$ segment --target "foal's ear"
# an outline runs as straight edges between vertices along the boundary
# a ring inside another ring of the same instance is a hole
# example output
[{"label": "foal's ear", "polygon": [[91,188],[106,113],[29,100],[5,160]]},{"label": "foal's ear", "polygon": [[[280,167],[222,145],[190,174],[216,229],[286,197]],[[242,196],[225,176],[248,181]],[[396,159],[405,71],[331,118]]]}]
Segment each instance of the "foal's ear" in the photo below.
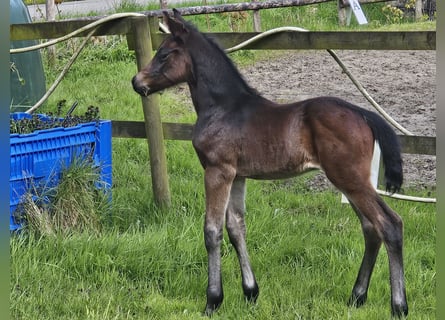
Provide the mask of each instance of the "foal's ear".
[{"label": "foal's ear", "polygon": [[164,19],[164,24],[166,24],[172,35],[181,39],[184,41],[185,40],[185,36],[188,34],[188,30],[182,17],[176,9],[173,9],[174,17],[174,18],[170,17],[170,15],[166,12],[168,11],[163,11]]}]

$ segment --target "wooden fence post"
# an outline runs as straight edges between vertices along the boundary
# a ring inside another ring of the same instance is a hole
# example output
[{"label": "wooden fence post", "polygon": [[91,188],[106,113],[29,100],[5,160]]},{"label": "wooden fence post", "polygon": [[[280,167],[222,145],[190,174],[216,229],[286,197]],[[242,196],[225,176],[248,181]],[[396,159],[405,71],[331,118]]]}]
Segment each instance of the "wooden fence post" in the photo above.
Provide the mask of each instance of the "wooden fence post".
[{"label": "wooden fence post", "polygon": [[168,5],[167,0],[160,0],[160,9],[167,9],[168,7]]},{"label": "wooden fence post", "polygon": [[[149,150],[149,156],[152,179],[152,185],[155,202],[161,206],[169,206],[171,202],[168,180],[166,154],[165,156],[164,140],[159,105],[159,98],[158,94],[154,94],[148,97],[141,97],[142,103]],[[152,57],[152,47],[148,17],[132,18],[131,34],[126,35],[132,37],[132,41],[135,52],[138,70],[140,70],[148,64]]]},{"label": "wooden fence post", "polygon": [[[255,32],[261,32],[261,23],[260,10],[254,10],[253,13],[253,27]],[[251,2],[258,2],[258,0],[251,0]]]},{"label": "wooden fence post", "polygon": [[337,0],[338,17],[339,25],[340,26],[346,26],[347,22],[347,9],[344,5],[343,0]]},{"label": "wooden fence post", "polygon": [[421,21],[423,17],[423,9],[422,11],[423,4],[422,0],[416,0],[415,3],[415,17],[416,21]]},{"label": "wooden fence post", "polygon": [[[50,22],[55,21],[56,13],[56,7],[55,0],[46,0],[45,6],[46,12],[46,20]],[[56,56],[56,48],[54,45],[47,47],[48,60],[48,64],[51,66],[55,66]]]}]

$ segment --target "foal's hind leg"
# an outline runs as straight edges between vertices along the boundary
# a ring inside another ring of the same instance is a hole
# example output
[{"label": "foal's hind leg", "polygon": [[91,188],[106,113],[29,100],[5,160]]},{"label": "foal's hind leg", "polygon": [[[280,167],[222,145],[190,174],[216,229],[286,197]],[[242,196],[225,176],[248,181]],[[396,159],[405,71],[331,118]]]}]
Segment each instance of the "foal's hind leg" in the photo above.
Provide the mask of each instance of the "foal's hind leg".
[{"label": "foal's hind leg", "polygon": [[[377,236],[382,240],[386,248],[389,260],[391,292],[391,300],[392,314],[395,316],[406,316],[408,313],[408,308],[406,300],[403,259],[403,224],[401,218],[394,211],[390,209],[370,186],[362,190],[354,192],[347,195],[350,200],[354,205],[357,212],[364,216],[364,229],[365,239],[371,242],[367,244],[365,254],[353,292],[353,299],[355,294],[358,293],[358,298],[364,299],[363,290],[369,280],[374,262],[377,251],[376,247],[378,244]],[[372,230],[371,225],[373,226],[374,230]]]},{"label": "foal's hind leg", "polygon": [[365,250],[363,258],[357,278],[352,291],[352,294],[349,301],[349,305],[358,307],[362,305],[366,302],[369,283],[382,241],[371,222],[351,203],[351,205],[359,218],[361,222],[365,243]]},{"label": "foal's hind leg", "polygon": [[391,224],[385,226],[384,235],[385,243],[389,259],[391,289],[392,305],[392,314],[396,316],[406,316],[408,313],[408,307],[406,299],[405,283],[404,278],[403,251],[403,224],[401,218],[377,195],[377,202],[384,212]]},{"label": "foal's hind leg", "polygon": [[241,269],[242,279],[242,285],[245,297],[250,301],[255,302],[259,294],[259,289],[254,275],[250,263],[245,240],[246,236],[246,230],[244,221],[245,207],[245,178],[236,178],[232,185],[229,202],[226,213],[226,228],[228,232],[229,238],[237,253]]}]

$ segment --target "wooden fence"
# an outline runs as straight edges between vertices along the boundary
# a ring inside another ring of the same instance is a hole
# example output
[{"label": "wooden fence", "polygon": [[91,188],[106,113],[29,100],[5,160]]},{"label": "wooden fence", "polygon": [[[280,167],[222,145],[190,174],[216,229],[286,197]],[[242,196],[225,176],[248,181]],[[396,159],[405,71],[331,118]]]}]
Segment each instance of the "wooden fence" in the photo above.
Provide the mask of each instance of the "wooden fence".
[{"label": "wooden fence", "polygon": [[[365,32],[307,32],[297,33],[287,32],[276,34],[250,45],[245,49],[265,49],[269,50],[290,49],[345,49],[368,50],[436,50],[436,31],[402,32]],[[150,163],[152,175],[152,185],[155,201],[160,205],[170,205],[170,195],[164,146],[163,139],[190,140],[193,124],[162,123],[159,108],[158,94],[147,97],[141,97],[145,122],[125,121],[112,121],[112,136],[116,138],[122,137],[129,138],[147,138],[149,149]],[[95,36],[114,35],[126,35],[129,48],[135,52],[137,66],[139,70],[151,60],[153,48],[157,47],[166,35],[159,33],[158,17],[157,11],[144,16],[123,18],[106,23],[97,29]],[[100,18],[96,17],[92,19],[82,19],[51,22],[43,22],[28,24],[16,24],[10,26],[10,40],[48,39],[61,37]],[[401,136],[403,153],[411,153],[435,155],[435,137],[423,137]],[[209,35],[213,37],[225,48],[230,47],[253,36],[258,33],[213,33]],[[288,0],[283,3],[297,2],[305,4],[320,2],[320,0]],[[79,35],[86,36],[86,32]]]}]

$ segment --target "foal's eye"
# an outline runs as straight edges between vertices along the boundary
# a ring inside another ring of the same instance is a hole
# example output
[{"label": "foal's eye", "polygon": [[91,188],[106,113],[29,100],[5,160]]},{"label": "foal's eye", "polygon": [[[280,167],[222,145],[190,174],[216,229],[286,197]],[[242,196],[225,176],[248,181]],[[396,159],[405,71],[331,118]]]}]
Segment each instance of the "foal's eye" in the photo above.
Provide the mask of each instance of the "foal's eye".
[{"label": "foal's eye", "polygon": [[168,58],[171,52],[166,52],[168,53],[164,53],[160,55],[160,58],[161,62],[165,62]]}]

